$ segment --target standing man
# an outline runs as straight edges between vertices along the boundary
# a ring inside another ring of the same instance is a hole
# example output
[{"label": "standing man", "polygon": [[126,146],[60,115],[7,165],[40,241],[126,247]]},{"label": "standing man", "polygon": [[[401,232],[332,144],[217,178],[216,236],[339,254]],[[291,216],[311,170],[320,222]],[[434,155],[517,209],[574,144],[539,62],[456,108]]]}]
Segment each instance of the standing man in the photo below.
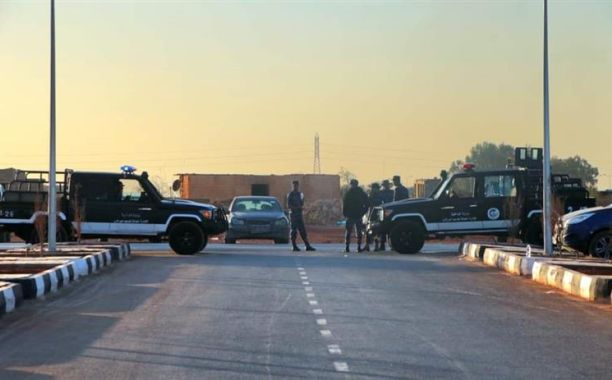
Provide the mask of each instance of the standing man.
[{"label": "standing man", "polygon": [[[381,195],[380,184],[376,182],[370,185],[369,200],[369,208],[368,212],[369,218],[372,218],[372,213],[374,212],[374,208],[383,204],[383,200]],[[366,233],[366,240],[365,251],[370,251],[370,245],[374,239],[375,252],[377,251],[379,246],[379,241],[378,236],[373,236],[370,234]]]},{"label": "standing man", "polygon": [[287,208],[290,212],[291,232],[291,240],[294,252],[298,252],[300,250],[296,242],[298,231],[306,246],[306,251],[315,251],[315,248],[310,245],[308,239],[303,217],[304,195],[303,193],[299,191],[299,181],[296,180],[292,182],[293,189],[287,196]]},{"label": "standing man", "polygon": [[357,232],[358,246],[357,252],[362,252],[363,250],[361,246],[364,228],[363,217],[368,210],[369,206],[369,200],[367,195],[363,189],[358,186],[358,182],[355,178],[350,181],[350,188],[345,195],[343,199],[343,214],[346,218],[345,245],[345,252],[350,252],[350,246],[351,234],[355,228]]},{"label": "standing man", "polygon": [[409,194],[408,189],[404,186],[403,186],[401,182],[401,178],[398,174],[393,177],[393,183],[395,187],[394,197],[394,201],[397,201],[409,198]]},{"label": "standing man", "polygon": [[[382,183],[382,189],[380,192],[380,196],[383,204],[385,204],[393,202],[395,196],[394,192],[391,188],[391,184],[389,180],[385,179]],[[375,247],[375,251],[385,251],[386,249],[387,235],[383,233],[380,237],[380,245],[377,247]]]}]

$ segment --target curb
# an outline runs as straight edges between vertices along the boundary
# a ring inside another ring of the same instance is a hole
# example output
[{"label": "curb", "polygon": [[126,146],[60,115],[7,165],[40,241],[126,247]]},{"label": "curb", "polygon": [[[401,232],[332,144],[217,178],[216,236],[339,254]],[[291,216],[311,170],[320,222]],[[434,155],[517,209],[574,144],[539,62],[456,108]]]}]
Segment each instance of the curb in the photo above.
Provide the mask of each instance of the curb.
[{"label": "curb", "polygon": [[71,261],[28,277],[15,278],[11,278],[9,282],[20,284],[23,291],[23,298],[39,298],[48,293],[57,291],[57,290],[78,279],[79,275],[74,261]]},{"label": "curb", "polygon": [[541,256],[533,256],[529,257],[511,252],[495,248],[485,248],[483,258],[483,263],[488,266],[492,266],[512,274],[524,276],[532,276],[533,267],[536,262],[542,261],[549,262],[555,259]]},{"label": "curb", "polygon": [[589,275],[561,266],[559,262],[536,262],[533,266],[532,279],[539,283],[560,289],[568,293],[582,298],[591,301],[611,300],[612,286],[612,276]]},{"label": "curb", "polygon": [[20,284],[15,284],[3,282],[0,282],[0,315],[2,315],[13,311],[16,307],[20,305],[23,299],[23,293],[22,288]]},{"label": "curb", "polygon": [[484,252],[488,248],[496,248],[499,246],[488,244],[473,243],[467,242],[462,242],[459,247],[459,254],[467,259],[471,261],[483,261]]}]

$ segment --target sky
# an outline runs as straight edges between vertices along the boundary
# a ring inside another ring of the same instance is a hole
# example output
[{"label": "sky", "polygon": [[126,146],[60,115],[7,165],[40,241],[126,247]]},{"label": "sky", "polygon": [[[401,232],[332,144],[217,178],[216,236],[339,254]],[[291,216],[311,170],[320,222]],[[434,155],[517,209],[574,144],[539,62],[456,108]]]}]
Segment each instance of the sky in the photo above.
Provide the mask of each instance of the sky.
[{"label": "sky", "polygon": [[[418,178],[435,176],[454,160],[463,158],[474,144],[485,141],[542,147],[542,35],[543,1],[104,1],[56,1],[57,67],[57,168],[116,171],[125,163],[170,182],[174,173],[309,173],[313,171],[314,134],[320,133],[322,173],[336,174],[342,167],[356,174],[363,183],[400,174],[408,185]],[[552,155],[563,157],[580,155],[600,169],[602,188],[611,182],[612,168],[612,1],[549,1],[551,136]],[[0,168],[48,169],[49,133],[49,1],[0,0]]]}]

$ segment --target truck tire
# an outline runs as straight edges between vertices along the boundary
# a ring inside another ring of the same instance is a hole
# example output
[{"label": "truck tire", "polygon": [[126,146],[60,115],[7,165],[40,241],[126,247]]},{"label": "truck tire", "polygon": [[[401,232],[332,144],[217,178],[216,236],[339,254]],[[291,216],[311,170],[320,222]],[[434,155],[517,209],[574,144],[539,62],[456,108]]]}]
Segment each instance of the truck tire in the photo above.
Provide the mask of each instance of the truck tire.
[{"label": "truck tire", "polygon": [[404,254],[415,254],[420,251],[424,244],[426,235],[422,226],[416,222],[410,221],[404,221],[396,224],[391,230],[389,235],[392,248],[399,253]]},{"label": "truck tire", "polygon": [[588,252],[591,256],[603,258],[608,259],[612,258],[612,231],[602,231],[595,234],[591,239],[588,248]]},{"label": "truck tire", "polygon": [[188,221],[184,221],[176,224],[171,228],[169,235],[169,243],[172,250],[180,255],[192,255],[200,251],[204,244],[205,236],[201,228],[196,223]]}]

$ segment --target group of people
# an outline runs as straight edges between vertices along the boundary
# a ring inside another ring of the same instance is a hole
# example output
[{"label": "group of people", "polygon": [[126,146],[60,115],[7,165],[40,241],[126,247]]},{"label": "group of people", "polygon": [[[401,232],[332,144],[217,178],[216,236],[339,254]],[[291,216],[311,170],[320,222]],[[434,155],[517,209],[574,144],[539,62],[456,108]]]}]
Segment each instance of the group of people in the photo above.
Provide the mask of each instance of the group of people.
[{"label": "group of people", "polygon": [[[366,238],[366,244],[362,246],[365,227],[363,220],[365,215],[375,207],[388,203],[409,198],[409,191],[401,182],[400,176],[396,175],[392,180],[394,188],[392,189],[390,180],[384,180],[380,183],[371,183],[369,196],[360,186],[357,179],[350,180],[350,186],[343,198],[343,214],[346,219],[345,230],[345,247],[344,252],[350,252],[350,245],[353,232],[356,231],[357,239],[357,252],[369,251],[371,242]],[[299,188],[299,181],[292,181],[293,189],[287,196],[287,207],[290,212],[291,236],[292,248],[294,252],[300,251],[297,241],[298,232],[304,242],[307,251],[316,251],[309,242],[303,217],[304,195]],[[386,235],[375,239],[374,251],[386,251]]]},{"label": "group of people", "polygon": [[[382,181],[382,186],[378,183],[372,183],[370,186],[370,193],[369,195],[360,187],[357,179],[350,180],[350,187],[344,196],[343,201],[343,214],[346,219],[345,230],[345,247],[344,252],[349,253],[353,231],[357,234],[357,252],[369,251],[371,242],[367,237],[365,245],[362,246],[365,227],[363,220],[365,215],[376,207],[384,204],[409,198],[409,191],[401,182],[400,176],[393,176],[394,189],[391,188],[391,183],[387,180]],[[386,251],[386,235],[374,238],[374,251]]]}]

